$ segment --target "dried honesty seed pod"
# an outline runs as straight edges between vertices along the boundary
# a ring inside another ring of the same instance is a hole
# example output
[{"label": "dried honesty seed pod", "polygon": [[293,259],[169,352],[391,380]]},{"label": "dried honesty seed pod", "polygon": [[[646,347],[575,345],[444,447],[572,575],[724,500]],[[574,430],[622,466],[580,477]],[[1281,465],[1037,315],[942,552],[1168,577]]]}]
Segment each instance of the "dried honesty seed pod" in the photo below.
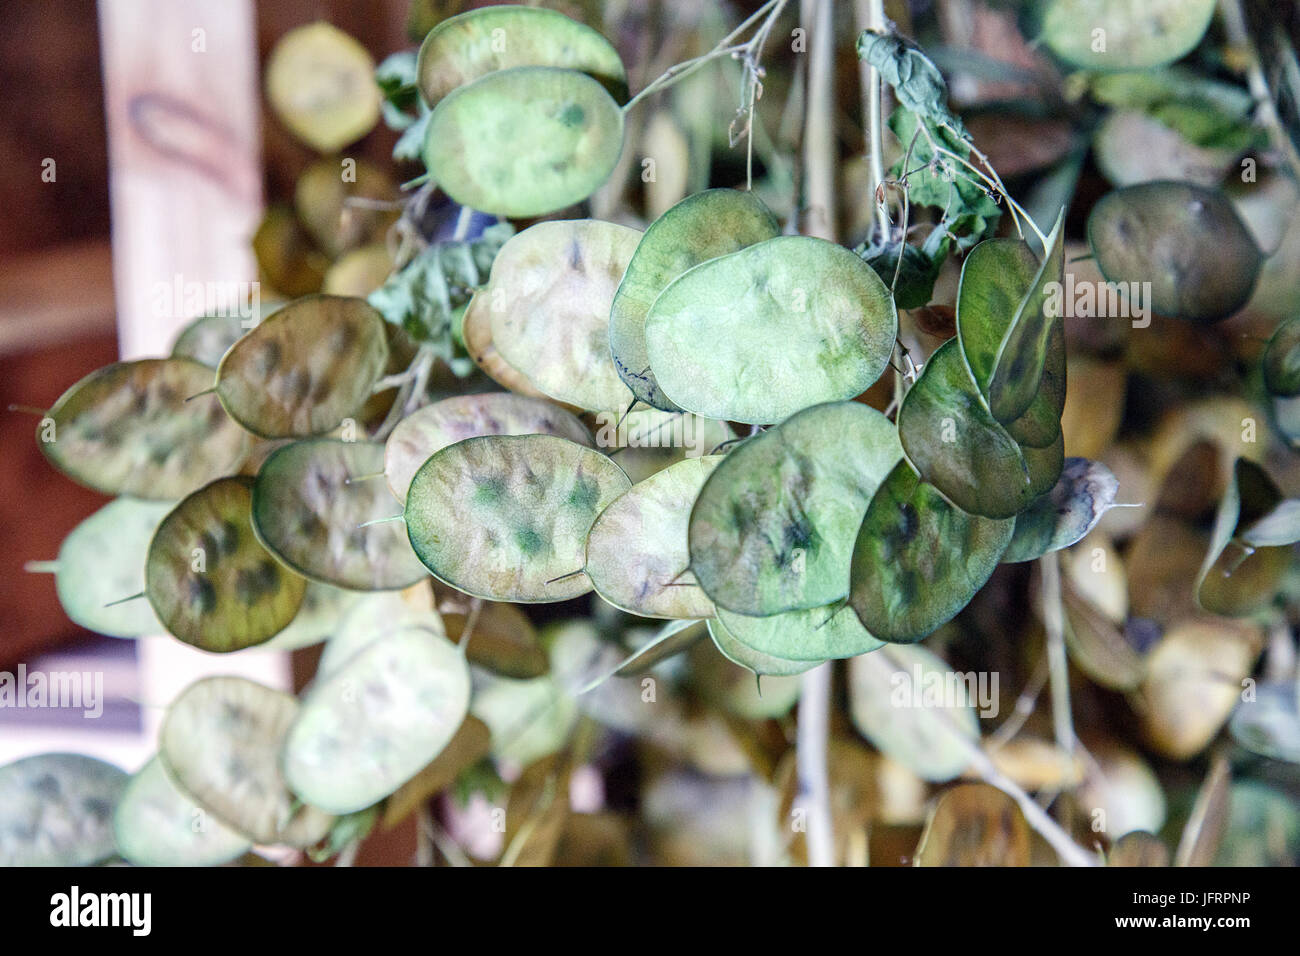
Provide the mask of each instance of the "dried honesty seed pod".
[{"label": "dried honesty seed pod", "polygon": [[1099,72],[1147,69],[1164,65],[1180,59],[1195,47],[1207,30],[1215,9],[1215,0],[1034,0],[1027,9],[1031,25],[1025,35],[1040,38],[1052,52],[1072,67]]},{"label": "dried honesty seed pod", "polygon": [[287,626],[299,609],[307,582],[281,566],[255,537],[251,517],[253,479],[244,477],[221,478],[186,498],[162,520],[150,544],[145,568],[146,596],[167,631],[184,642],[212,652],[234,651],[264,642]]},{"label": "dried honesty seed pod", "polygon": [[855,728],[881,752],[899,762],[926,781],[943,782],[959,776],[969,767],[969,751],[979,739],[979,722],[964,682],[953,683],[953,673],[947,663],[921,646],[895,645],[853,658],[849,665],[848,687],[851,719]]},{"label": "dried honesty seed pod", "polygon": [[1262,364],[1265,386],[1273,396],[1288,398],[1300,395],[1300,319],[1290,319],[1279,324],[1266,349]]},{"label": "dried honesty seed pod", "polygon": [[706,480],[723,458],[716,455],[680,461],[636,484],[602,511],[592,526],[586,545],[586,572],[598,594],[609,603],[631,613],[651,617],[694,619],[711,617],[716,609],[706,594],[686,574],[689,557],[687,541],[691,511]]},{"label": "dried honesty seed pod", "polygon": [[1134,695],[1134,710],[1140,715],[1144,735],[1158,754],[1184,762],[1208,747],[1239,702],[1243,680],[1251,674],[1263,643],[1259,630],[1241,622],[1208,616],[1183,620],[1168,629],[1147,658],[1144,680]]},{"label": "dried honesty seed pod", "polygon": [[[171,358],[190,358],[214,369],[219,365],[221,359],[231,346],[259,321],[258,317],[246,319],[238,314],[230,315],[208,315],[195,318],[184,327],[174,342]],[[273,310],[274,306],[265,306],[262,311],[266,314]]]},{"label": "dried honesty seed pod", "polygon": [[[647,672],[661,662],[684,652],[702,640],[708,634],[707,622],[698,620],[673,620],[665,624],[653,633],[652,637],[625,658],[616,669],[601,678],[601,682],[611,677],[635,676]],[[628,636],[632,636],[634,629],[629,629]],[[585,692],[586,687],[579,692]]]},{"label": "dried honesty seed pod", "polygon": [[915,866],[1029,866],[1031,862],[1030,831],[1021,809],[1012,798],[996,787],[981,782],[958,785],[940,795],[927,821],[914,861]]},{"label": "dried honesty seed pod", "polygon": [[315,439],[287,444],[272,453],[259,470],[252,493],[252,522],[259,539],[279,560],[307,578],[340,587],[366,591],[404,588],[428,576],[409,546],[400,520],[383,521],[400,515],[402,507],[381,479],[385,447],[377,443]]},{"label": "dried honesty seed pod", "polygon": [[263,438],[307,437],[327,432],[361,409],[384,370],[390,354],[384,318],[363,299],[314,294],[294,301],[273,314],[233,345],[222,360],[217,373],[217,394],[228,413],[249,431]]},{"label": "dried honesty seed pod", "polygon": [[467,713],[470,689],[469,672],[465,657],[439,632],[428,628],[408,627],[371,642],[331,674],[312,685],[284,742],[282,757],[285,779],[292,792],[315,806],[339,814],[361,811],[391,794],[433,760],[450,741]]},{"label": "dried honesty seed pod", "polygon": [[0,867],[58,866],[90,866],[111,857],[116,852],[112,824],[114,810],[127,783],[128,775],[117,767],[90,757],[72,754],[54,753],[23,758],[0,768]]},{"label": "dried honesty seed pod", "polygon": [[423,156],[432,179],[457,203],[499,216],[529,218],[548,214],[587,198],[607,180],[617,163],[623,146],[624,124],[622,111],[598,81],[578,71],[545,67],[518,67],[492,72],[454,91],[439,102],[428,123]]},{"label": "dried honesty seed pod", "polygon": [[1232,736],[1241,746],[1255,753],[1277,760],[1300,765],[1300,709],[1297,698],[1297,687],[1293,684],[1282,683],[1260,685],[1255,699],[1241,702],[1233,713],[1229,727]]},{"label": "dried honesty seed pod", "polygon": [[334,153],[368,133],[379,119],[381,94],[374,80],[375,64],[367,51],[355,39],[328,23],[316,22],[290,30],[275,45],[266,64],[265,81],[267,98],[278,118],[298,138],[319,152]]},{"label": "dried honesty seed pod", "polygon": [[854,401],[813,406],[735,447],[708,477],[691,512],[689,530],[690,570],[705,593],[720,606],[741,614],[767,615],[789,610],[818,607],[844,598],[849,588],[848,567],[857,527],[872,495],[902,456],[894,426],[878,411]]},{"label": "dried honesty seed pod", "polygon": [[718,188],[696,193],[678,202],[650,225],[641,238],[621,280],[609,313],[610,348],[617,371],[639,401],[658,409],[677,412],[677,407],[660,389],[651,370],[645,336],[645,320],[656,298],[670,283],[695,265],[780,235],[780,225],[770,210],[751,193],[733,189]]},{"label": "dried honesty seed pod", "polygon": [[1024,450],[992,416],[979,395],[962,360],[958,341],[950,338],[931,355],[916,383],[906,394],[898,414],[898,432],[905,453],[922,478],[965,512],[990,518],[1012,518],[1037,496]]},{"label": "dried honesty seed pod", "polygon": [[593,445],[591,434],[580,420],[569,412],[543,400],[509,393],[487,393],[455,396],[424,407],[400,421],[385,443],[384,474],[389,488],[399,501],[404,504],[412,478],[421,465],[436,451],[466,438],[493,435],[553,434],[587,446]]},{"label": "dried honesty seed pod", "polygon": [[527,66],[542,66],[577,70],[598,80],[619,103],[627,96],[627,78],[624,65],[611,43],[595,30],[554,10],[511,5],[495,5],[472,10],[443,20],[427,34],[420,49],[416,68],[418,84],[426,104],[432,108],[456,89],[496,70]]},{"label": "dried honesty seed pod", "polygon": [[134,638],[162,633],[163,626],[147,600],[124,600],[133,596],[140,597],[145,587],[145,566],[151,540],[159,525],[172,508],[171,504],[120,498],[109,503],[84,520],[64,539],[54,566],[59,601],[70,619],[81,627],[113,637]]},{"label": "dried honesty seed pod", "polygon": [[911,642],[923,639],[961,610],[991,576],[1013,535],[1015,522],[970,515],[948,503],[933,487],[921,480],[905,460],[894,468],[870,501],[853,549],[849,601],[864,627],[882,641]]},{"label": "dried honesty seed pod", "polygon": [[312,241],[291,208],[281,205],[273,205],[268,208],[253,237],[252,244],[259,271],[278,295],[294,297],[320,292],[324,275],[329,263],[327,257],[313,246]]},{"label": "dried honesty seed pod", "polygon": [[462,599],[462,610],[451,610],[442,605],[440,610],[449,641],[461,645],[472,617],[472,630],[468,631],[471,639],[465,652],[469,662],[500,676],[521,679],[537,677],[547,673],[549,665],[545,651],[540,645],[535,627],[530,620],[520,609],[509,603],[481,601],[477,610]]},{"label": "dried honesty seed pod", "polygon": [[586,593],[592,586],[583,569],[587,536],[599,513],[632,484],[615,463],[598,452],[556,435],[472,437],[434,453],[415,475],[408,493],[405,514],[409,539],[418,556],[435,576],[458,590],[486,599],[526,603],[564,600]]},{"label": "dried honesty seed pod", "polygon": [[1067,584],[1063,590],[1065,641],[1070,660],[1095,683],[1111,690],[1132,691],[1140,685],[1145,675],[1145,657],[1128,639],[1123,629],[1084,598],[1078,595],[1073,587]]},{"label": "dried honesty seed pod", "polygon": [[1011,541],[1002,557],[1002,562],[1020,562],[1033,560],[1044,555],[1073,545],[1088,534],[1114,502],[1119,482],[1105,465],[1082,458],[1068,458],[1056,486],[1015,517],[1015,530]]},{"label": "dried honesty seed pod", "polygon": [[718,651],[731,662],[752,671],[756,676],[790,676],[800,674],[817,666],[817,662],[793,661],[758,651],[737,639],[719,618],[712,618],[707,621],[708,633]]},{"label": "dried honesty seed pod", "polygon": [[761,424],[777,422],[810,405],[855,397],[875,382],[889,363],[898,327],[897,312],[886,285],[867,264],[846,248],[818,239],[799,236],[779,236],[697,265],[671,282],[654,301],[644,325],[650,365],[665,396],[681,407],[711,418]]},{"label": "dried honesty seed pod", "polygon": [[[1015,421],[1028,412],[1040,389],[1055,331],[1061,326],[1063,320],[1059,309],[1052,306],[1052,288],[1056,288],[1058,304],[1064,264],[1063,230],[1064,214],[1063,209],[1047,242],[1047,250],[1028,291],[1012,316],[998,347],[987,385],[989,409],[997,420],[1005,424]],[[1057,397],[1063,403],[1065,389],[1062,380]],[[1061,408],[1055,408],[1058,429]]]},{"label": "dried honesty seed pod", "polygon": [[445,636],[445,629],[440,614],[434,610],[413,605],[399,592],[383,592],[366,595],[338,620],[336,628],[323,650],[315,674],[317,682],[331,677],[361,651],[376,641],[410,629]]},{"label": "dried honesty seed pod", "polygon": [[598,412],[623,409],[633,400],[628,388],[618,376],[610,352],[609,326],[611,302],[642,234],[625,226],[590,219],[541,222],[515,235],[503,245],[493,263],[488,284],[480,293],[489,312],[492,343],[505,361],[525,375],[535,388],[556,400]]},{"label": "dried honesty seed pod", "polygon": [[1292,554],[1289,542],[1280,546],[1256,546],[1239,539],[1239,534],[1272,514],[1283,498],[1274,482],[1260,466],[1246,458],[1237,458],[1233,474],[1217,512],[1210,545],[1195,584],[1195,594],[1198,605],[1213,613],[1233,617],[1242,617],[1263,611],[1272,604],[1292,563]]},{"label": "dried honesty seed pod", "polygon": [[491,301],[482,291],[473,295],[465,308],[461,322],[461,335],[465,349],[475,364],[490,378],[498,384],[516,394],[543,399],[549,398],[533,385],[527,377],[503,358],[494,344],[491,325]]},{"label": "dried honesty seed pod", "polygon": [[[1038,378],[1032,398],[1023,413],[1005,423],[1007,433],[1023,447],[1050,447],[1059,436],[1066,395],[1066,345],[1063,322],[1044,315],[1043,303],[1033,297],[1047,271],[1046,261],[1041,267],[1028,246],[1020,240],[992,239],[977,244],[963,264],[957,302],[957,335],[963,360],[980,393],[988,397],[1003,346],[1017,322],[1025,329],[1036,323],[1046,328],[1046,338],[1040,344],[1044,352],[1034,364]],[[1031,304],[1035,306],[1032,318],[1028,315]],[[1052,248],[1061,251],[1059,241]]]},{"label": "dried honesty seed pod", "polygon": [[1150,308],[1164,315],[1205,323],[1218,322],[1239,310],[1250,298],[1264,257],[1231,203],[1222,192],[1189,183],[1159,181],[1130,186],[1107,194],[1093,206],[1087,223],[1088,242],[1107,281],[1121,283],[1151,282]]},{"label": "dried honesty seed pod", "polygon": [[333,823],[333,817],[303,803],[285,786],[280,767],[283,740],[299,710],[299,702],[291,695],[239,677],[210,677],[191,684],[170,704],[159,733],[159,758],[177,788],[222,822],[260,844],[285,844],[297,847],[308,847],[323,838]]},{"label": "dried honesty seed pod", "polygon": [[203,393],[212,389],[212,369],[186,357],[115,363],[95,371],[72,386],[58,399],[38,428],[37,439],[41,451],[56,468],[77,482],[108,495],[127,495],[154,500],[177,500],[216,478],[237,469],[248,453],[249,439],[222,411],[219,401]]},{"label": "dried honesty seed pod", "polygon": [[741,615],[719,608],[717,617],[732,638],[756,652],[790,661],[819,661],[852,657],[875,650],[884,644],[863,627],[857,616],[845,602],[820,607],[786,612],[764,617]]},{"label": "dried honesty seed pod", "polygon": [[600,417],[596,431],[596,446],[617,457],[618,463],[635,485],[681,460],[723,450],[737,435],[726,422],[706,418],[687,412],[668,412],[653,408],[637,408],[616,418],[608,414]]},{"label": "dried honesty seed pod", "polygon": [[130,863],[137,866],[213,866],[232,861],[252,848],[248,837],[228,827],[200,807],[170,780],[160,758],[154,757],[131,778],[124,791],[114,816],[114,832],[118,853]]},{"label": "dried honesty seed pod", "polygon": [[303,171],[295,184],[294,207],[299,220],[318,246],[333,260],[348,250],[368,242],[382,242],[388,229],[400,217],[400,207],[387,208],[349,203],[350,197],[393,203],[401,194],[386,171],[363,159],[325,157],[314,162]]},{"label": "dried honesty seed pod", "polygon": [[332,264],[324,277],[321,289],[324,294],[363,297],[368,296],[380,289],[393,273],[395,266],[392,254],[386,245],[380,242],[374,242],[348,251]]}]

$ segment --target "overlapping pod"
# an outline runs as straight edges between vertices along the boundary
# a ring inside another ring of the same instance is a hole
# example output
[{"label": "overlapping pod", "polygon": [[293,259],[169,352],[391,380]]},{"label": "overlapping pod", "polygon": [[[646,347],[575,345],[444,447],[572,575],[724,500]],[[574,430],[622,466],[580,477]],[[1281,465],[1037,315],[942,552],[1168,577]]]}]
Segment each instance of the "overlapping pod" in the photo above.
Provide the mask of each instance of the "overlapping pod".
[{"label": "overlapping pod", "polygon": [[769,209],[751,193],[730,189],[712,189],[691,195],[674,205],[648,227],[642,236],[620,282],[611,307],[609,322],[610,348],[618,374],[641,402],[664,411],[678,411],[678,407],[661,391],[650,366],[645,333],[646,318],[656,298],[673,281],[695,265],[780,235],[779,223]]},{"label": "overlapping pod", "polygon": [[381,315],[363,299],[315,294],[295,300],[266,318],[231,347],[218,366],[216,393],[229,415],[247,430],[263,438],[310,437],[328,432],[359,412],[385,369],[389,355],[386,325]]},{"label": "overlapping pod", "polygon": [[307,581],[282,566],[257,540],[252,522],[253,481],[245,476],[219,479],[187,497],[162,520],[150,542],[145,569],[145,587],[147,599],[167,631],[182,641],[213,652],[235,651],[267,641],[291,622],[302,601]]},{"label": "overlapping pod", "polygon": [[178,500],[207,483],[238,468],[248,453],[248,438],[223,411],[211,392],[212,370],[190,358],[168,358],[115,363],[95,371],[72,386],[56,402],[37,428],[38,446],[53,466],[80,483],[108,495],[128,495],[154,500]]},{"label": "overlapping pod", "polygon": [[552,435],[472,437],[434,453],[417,472],[408,492],[405,514],[408,535],[417,555],[434,575],[451,586],[472,595],[498,601],[537,602],[564,600],[584,593],[592,587],[583,569],[587,536],[598,514],[631,485],[626,476],[612,460],[583,445]]},{"label": "overlapping pod", "polygon": [[810,405],[853,398],[873,384],[887,367],[897,332],[897,313],[888,288],[870,267],[846,248],[823,240],[799,236],[779,236],[696,265],[672,281],[654,301],[644,323],[649,365],[663,394],[680,407],[711,418],[761,424],[777,422]]}]

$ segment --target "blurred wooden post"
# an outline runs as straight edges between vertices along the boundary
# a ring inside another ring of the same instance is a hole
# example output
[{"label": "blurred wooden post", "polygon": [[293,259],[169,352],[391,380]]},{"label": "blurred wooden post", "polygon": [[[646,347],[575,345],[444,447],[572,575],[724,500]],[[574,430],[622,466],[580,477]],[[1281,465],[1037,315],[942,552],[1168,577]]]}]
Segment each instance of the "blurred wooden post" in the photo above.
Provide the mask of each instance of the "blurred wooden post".
[{"label": "blurred wooden post", "polygon": [[164,353],[186,316],[183,302],[162,308],[156,293],[175,282],[226,283],[256,280],[256,267],[248,244],[262,211],[257,48],[252,0],[99,0],[109,142],[114,268],[121,353],[125,359]]},{"label": "blurred wooden post", "polygon": [[[252,0],[100,0],[99,9],[109,146],[113,266],[121,357],[163,356],[193,309],[168,294],[190,282],[223,289],[258,278],[249,243],[262,212],[259,85],[255,16]],[[143,743],[152,751],[163,708],[190,682],[209,673],[240,674],[279,686],[289,686],[288,658],[281,654],[228,657],[208,655],[167,637],[141,640],[139,648],[145,722]]]}]

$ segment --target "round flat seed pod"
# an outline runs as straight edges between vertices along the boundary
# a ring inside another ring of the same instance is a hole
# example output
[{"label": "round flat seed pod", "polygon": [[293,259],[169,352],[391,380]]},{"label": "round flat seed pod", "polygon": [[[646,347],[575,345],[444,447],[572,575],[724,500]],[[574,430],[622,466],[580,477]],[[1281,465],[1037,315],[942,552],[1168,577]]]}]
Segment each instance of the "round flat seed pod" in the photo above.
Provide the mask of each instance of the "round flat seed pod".
[{"label": "round flat seed pod", "polygon": [[863,627],[856,614],[845,604],[835,604],[822,607],[781,613],[764,617],[741,615],[719,608],[716,616],[732,637],[757,652],[786,660],[819,662],[824,660],[850,658],[876,649],[884,644]]},{"label": "round flat seed pod", "polygon": [[527,377],[503,358],[497,349],[492,336],[490,299],[479,291],[471,299],[464,310],[461,331],[464,347],[472,360],[488,377],[513,393],[538,398],[547,398]]},{"label": "round flat seed pod", "polygon": [[512,5],[497,5],[476,9],[444,20],[431,30],[421,46],[417,63],[417,81],[426,103],[432,107],[458,88],[492,72],[516,67],[533,66],[555,67],[580,71],[599,81],[621,103],[627,96],[626,70],[614,46],[597,31],[554,10]]},{"label": "round flat seed pod", "polygon": [[575,415],[548,402],[527,396],[504,393],[486,393],[451,397],[422,408],[398,423],[385,444],[384,471],[388,486],[400,502],[404,503],[412,478],[421,465],[436,451],[467,438],[492,435],[552,434],[590,447],[593,443],[591,434]]},{"label": "round flat seed pod", "polygon": [[328,23],[317,22],[293,29],[279,39],[268,58],[265,76],[267,98],[278,118],[298,138],[321,153],[334,153],[368,133],[379,120],[381,93],[374,80],[375,64],[367,51],[354,39]]},{"label": "round flat seed pod", "polygon": [[597,80],[573,70],[544,67],[519,67],[492,72],[454,91],[439,102],[429,120],[424,149],[424,161],[434,181],[457,203],[491,214],[513,218],[532,218],[550,213],[586,199],[609,178],[623,149],[624,125],[622,111]]},{"label": "round flat seed pod", "polygon": [[[294,206],[299,220],[321,249],[330,257],[335,259],[347,250],[368,242],[382,242],[388,229],[400,217],[400,210],[393,208],[375,208],[348,202],[352,198],[391,202],[401,198],[397,186],[383,169],[363,159],[326,157],[314,162],[300,175],[295,185]],[[387,275],[386,271],[380,278],[380,283]]]},{"label": "round flat seed pod", "polygon": [[1273,396],[1288,398],[1300,395],[1300,319],[1291,319],[1280,324],[1268,344],[1262,363],[1265,386]]},{"label": "round flat seed pod", "polygon": [[946,662],[921,646],[895,645],[855,657],[850,661],[848,686],[851,718],[855,728],[875,747],[927,781],[944,782],[963,774],[969,763],[969,749],[979,738],[978,718],[963,682],[953,686],[952,671]]},{"label": "round flat seed pod", "polygon": [[692,509],[704,483],[723,458],[717,455],[683,460],[637,484],[602,511],[591,528],[586,547],[586,572],[598,594],[612,605],[635,614],[651,617],[692,619],[711,617],[717,609],[704,592],[684,573],[689,562],[688,531]]},{"label": "round flat seed pod", "polygon": [[131,864],[139,866],[214,866],[231,861],[251,849],[251,841],[244,835],[226,826],[179,791],[169,778],[160,760],[156,756],[131,778],[125,789],[114,816],[114,830],[118,852]]},{"label": "round flat seed pod", "polygon": [[1160,181],[1131,186],[1109,193],[1094,205],[1087,224],[1088,241],[1107,280],[1118,283],[1151,282],[1149,307],[1164,315],[1205,323],[1217,322],[1236,312],[1250,299],[1262,261],[1260,250],[1229,200],[1219,191],[1188,183]]},{"label": "round flat seed pod", "polygon": [[1046,355],[1038,390],[1024,413],[1004,426],[1008,434],[1024,449],[1049,447],[1055,443],[1062,434],[1062,420],[1066,402],[1067,364],[1067,346],[1064,322],[1054,322],[1046,343]]},{"label": "round flat seed pod", "polygon": [[121,498],[109,503],[79,524],[62,543],[56,565],[56,585],[59,601],[70,619],[84,628],[113,637],[132,638],[161,633],[163,628],[148,601],[142,598],[122,601],[145,590],[146,559],[153,534],[171,508],[170,504]]},{"label": "round flat seed pod", "polygon": [[[1046,253],[1035,274],[1032,285],[1010,320],[999,346],[988,384],[988,402],[990,410],[999,422],[1010,423],[1027,413],[1039,392],[1051,345],[1063,320],[1062,281],[1064,262],[1063,228],[1064,216],[1063,210],[1047,240]],[[1063,404],[1063,389],[1059,397]]]},{"label": "round flat seed pod", "polygon": [[299,611],[307,581],[281,566],[256,538],[251,518],[253,480],[245,477],[223,478],[190,495],[163,519],[150,544],[145,568],[146,596],[167,631],[184,642],[211,652],[235,651],[264,642],[285,628]]},{"label": "round flat seed pod", "polygon": [[301,297],[274,313],[237,342],[223,357],[217,373],[217,394],[229,415],[254,434],[266,438],[307,437],[327,432],[360,411],[387,366],[389,349],[384,318],[363,299],[324,295]]},{"label": "round flat seed pod", "polygon": [[848,591],[848,567],[857,528],[872,496],[902,455],[894,427],[881,413],[861,403],[843,402],[812,407],[735,447],[707,479],[689,519],[689,566],[702,590],[720,606],[738,613],[761,616],[797,609],[819,607],[842,599]]},{"label": "round flat seed pod", "polygon": [[57,753],[26,757],[0,768],[0,867],[89,866],[112,856],[115,850],[112,822],[114,810],[128,781],[128,775],[119,768],[87,756]]},{"label": "round flat seed pod", "polygon": [[916,383],[906,394],[898,414],[898,430],[903,449],[923,479],[964,511],[992,518],[1009,518],[1025,508],[1036,496],[1024,452],[993,417],[980,397],[962,360],[957,341],[949,339],[931,355]]},{"label": "round flat seed pod", "polygon": [[1300,765],[1300,709],[1294,684],[1266,684],[1259,688],[1256,699],[1240,702],[1233,714],[1229,726],[1233,738],[1243,747],[1255,753],[1277,760]]},{"label": "round flat seed pod", "polygon": [[1121,627],[1099,610],[1090,602],[1077,594],[1073,587],[1067,586],[1063,593],[1065,616],[1065,642],[1071,661],[1093,681],[1103,687],[1121,691],[1135,690],[1141,683],[1145,672],[1145,658],[1130,642]]},{"label": "round flat seed pod", "polygon": [[367,595],[347,612],[337,623],[336,629],[323,651],[317,666],[316,679],[322,681],[336,673],[354,657],[374,642],[398,633],[413,630],[445,636],[445,628],[437,611],[412,605],[399,592],[386,592]]},{"label": "round flat seed pod", "polygon": [[491,733],[491,753],[496,757],[522,766],[554,753],[564,747],[580,715],[575,699],[562,689],[552,675],[525,680],[490,676],[479,687],[477,674],[472,701],[472,714],[489,726]]},{"label": "round flat seed pod", "polygon": [[1088,534],[1114,502],[1119,482],[1105,465],[1082,458],[1068,458],[1060,478],[1050,493],[1043,495],[1015,518],[1015,532],[1002,558],[1003,562],[1019,562],[1033,560],[1046,554],[1071,546]]},{"label": "round flat seed pod", "polygon": [[536,388],[554,399],[594,411],[623,409],[633,400],[628,388],[618,376],[610,352],[609,326],[611,302],[641,234],[625,226],[594,220],[540,222],[506,241],[493,263],[488,284],[481,294],[487,298],[494,346],[509,364],[524,374]]},{"label": "round flat seed pod", "polygon": [[1205,33],[1215,9],[1215,0],[1036,0],[1031,13],[1038,31],[1032,32],[1056,55],[1073,67],[1099,72],[1149,69],[1174,62],[1193,50]]},{"label": "round flat seed pod", "polygon": [[196,318],[190,321],[179,334],[172,348],[172,358],[190,358],[215,370],[226,351],[252,326],[252,322],[246,327],[244,323],[249,321],[238,315],[209,315]]},{"label": "round flat seed pod", "polygon": [[477,718],[467,714],[451,740],[429,764],[385,800],[382,824],[386,830],[400,823],[438,794],[453,785],[459,776],[489,754],[491,741],[489,727]]},{"label": "round flat seed pod", "polygon": [[374,522],[400,515],[402,507],[379,477],[384,465],[384,446],[377,443],[316,439],[288,444],[271,454],[258,472],[252,495],[252,521],[261,542],[280,560],[307,578],[340,587],[363,591],[402,589],[426,577],[426,572],[407,543],[405,532],[399,520]]},{"label": "round flat seed pod", "polygon": [[978,388],[986,395],[1001,344],[1009,324],[1032,287],[1039,262],[1025,241],[995,238],[978,243],[963,262],[956,304],[956,329],[962,355]]},{"label": "round flat seed pod", "polygon": [[348,251],[332,264],[324,276],[321,292],[332,295],[365,297],[381,288],[394,271],[395,265],[392,254],[383,242],[374,242]]},{"label": "round flat seed pod", "polygon": [[646,229],[619,285],[610,312],[610,348],[619,375],[641,402],[661,410],[676,411],[678,407],[661,391],[650,368],[645,336],[645,320],[656,298],[673,280],[698,264],[780,235],[780,226],[772,212],[752,193],[732,189],[718,188],[696,193],[676,203]]},{"label": "round flat seed pod", "polygon": [[1217,512],[1210,545],[1195,583],[1194,592],[1198,605],[1213,613],[1231,617],[1241,617],[1264,611],[1272,604],[1282,586],[1283,578],[1292,564],[1291,546],[1253,546],[1242,540],[1243,532],[1273,512],[1282,499],[1281,491],[1260,466],[1247,458],[1237,458],[1233,474]]},{"label": "round flat seed pod", "polygon": [[302,803],[287,789],[279,766],[283,741],[300,708],[294,696],[239,677],[212,677],[191,684],[171,703],[159,732],[159,758],[176,787],[224,823],[260,844],[312,845],[325,836],[333,822],[332,816]]},{"label": "round flat seed pod", "polygon": [[237,469],[248,453],[248,438],[226,415],[212,395],[198,395],[213,388],[212,369],[187,357],[114,363],[96,371],[77,382],[58,399],[37,428],[38,446],[52,465],[77,482],[107,495],[127,495],[154,500],[177,500],[218,477]]},{"label": "round flat seed pod", "polygon": [[790,676],[802,673],[817,665],[817,662],[787,660],[755,650],[734,637],[720,619],[712,618],[707,621],[708,632],[715,646],[721,654],[733,663],[746,668],[759,676]]},{"label": "round flat seed pod", "polygon": [[933,487],[921,480],[906,462],[900,462],[872,498],[853,548],[849,601],[864,627],[882,641],[911,642],[924,638],[959,612],[988,579],[999,562],[1014,532],[1014,521],[990,519],[966,513],[947,502]]},{"label": "round flat seed pod", "polygon": [[849,250],[824,240],[798,236],[780,236],[695,266],[671,282],[655,300],[644,322],[649,362],[661,390],[678,406],[711,418],[761,424],[780,421],[804,407],[855,397],[875,382],[888,364],[897,331],[897,313],[888,288],[869,266]]},{"label": "round flat seed pod", "polygon": [[278,294],[293,297],[311,294],[320,291],[324,274],[329,265],[329,259],[318,250],[290,207],[283,205],[274,205],[268,208],[252,239],[252,245],[260,273]]},{"label": "round flat seed pod", "polygon": [[313,805],[338,814],[360,811],[391,794],[437,757],[457,731],[468,710],[470,687],[468,665],[458,649],[435,630],[412,627],[382,638],[363,649],[308,693],[283,745],[284,778],[294,793]]},{"label": "round flat seed pod", "polygon": [[409,489],[405,511],[407,531],[415,552],[436,577],[463,592],[492,600],[529,603],[563,600],[586,593],[592,586],[583,569],[587,536],[598,514],[631,485],[624,473],[606,456],[556,435],[472,437],[435,453],[416,474]]},{"label": "round flat seed pod", "polygon": [[914,861],[915,866],[948,866],[953,867],[1004,866],[1026,867],[1031,864],[1030,829],[1020,808],[1012,798],[996,787],[981,782],[957,785],[941,795],[927,821]]}]

